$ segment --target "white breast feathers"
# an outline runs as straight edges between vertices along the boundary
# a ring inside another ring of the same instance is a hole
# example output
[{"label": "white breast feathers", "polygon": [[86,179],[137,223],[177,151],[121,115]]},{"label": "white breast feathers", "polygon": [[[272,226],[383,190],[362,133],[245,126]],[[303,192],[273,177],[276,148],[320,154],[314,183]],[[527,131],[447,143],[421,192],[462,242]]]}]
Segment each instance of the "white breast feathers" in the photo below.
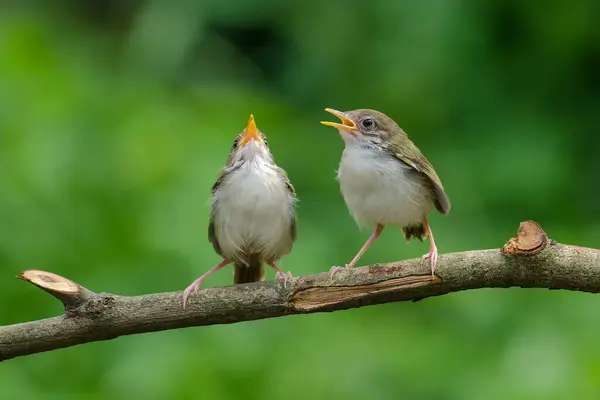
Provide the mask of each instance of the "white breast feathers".
[{"label": "white breast feathers", "polygon": [[422,223],[425,215],[432,209],[431,194],[424,177],[413,169],[393,156],[381,150],[347,145],[343,153],[338,172],[338,178],[343,196],[351,213],[360,227],[371,226],[377,222],[386,225],[407,226]]},{"label": "white breast feathers", "polygon": [[222,252],[223,257],[248,264],[250,258],[257,258],[266,262],[275,261],[290,252],[293,244],[291,229],[294,216],[295,198],[286,185],[283,177],[276,166],[260,157],[256,157],[252,160],[246,161],[238,168],[228,174],[213,196],[213,204],[215,235]]}]

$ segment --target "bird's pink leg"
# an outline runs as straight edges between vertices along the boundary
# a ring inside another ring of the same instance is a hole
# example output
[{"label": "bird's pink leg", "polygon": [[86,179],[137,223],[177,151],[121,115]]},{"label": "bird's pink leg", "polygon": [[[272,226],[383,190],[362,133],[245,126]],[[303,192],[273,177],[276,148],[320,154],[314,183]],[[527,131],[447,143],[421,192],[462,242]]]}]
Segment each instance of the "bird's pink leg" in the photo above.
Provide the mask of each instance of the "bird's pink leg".
[{"label": "bird's pink leg", "polygon": [[269,262],[268,265],[273,268],[276,272],[276,279],[282,279],[284,282],[284,289],[286,286],[287,281],[292,279],[292,275],[291,272],[283,273],[273,262]]},{"label": "bird's pink leg", "polygon": [[183,308],[185,309],[187,301],[192,292],[196,293],[200,286],[203,280],[215,272],[219,270],[232,262],[228,259],[223,259],[221,262],[212,268],[207,272],[194,281],[191,285],[186,288],[183,295]]},{"label": "bird's pink leg", "polygon": [[355,265],[364,254],[367,250],[378,237],[382,232],[385,226],[381,224],[376,224],[375,228],[372,234],[360,250],[352,260],[351,262],[344,267],[333,266],[330,270],[331,275],[332,279],[335,273],[342,270],[346,270],[354,267]]},{"label": "bird's pink leg", "polygon": [[435,243],[433,234],[430,226],[427,219],[425,219],[425,223],[427,231],[429,236],[430,242],[430,252],[422,256],[422,261],[430,257],[431,263],[431,272],[434,277],[437,263],[438,253],[437,247]]}]

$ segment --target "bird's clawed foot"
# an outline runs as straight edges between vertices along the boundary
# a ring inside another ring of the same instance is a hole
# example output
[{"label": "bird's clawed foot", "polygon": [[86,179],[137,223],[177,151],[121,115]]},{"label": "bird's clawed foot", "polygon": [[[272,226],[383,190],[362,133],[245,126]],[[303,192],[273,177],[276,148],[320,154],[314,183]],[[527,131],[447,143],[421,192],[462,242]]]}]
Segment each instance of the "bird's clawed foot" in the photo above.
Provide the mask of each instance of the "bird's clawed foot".
[{"label": "bird's clawed foot", "polygon": [[187,302],[189,298],[192,293],[196,294],[203,280],[215,272],[232,262],[228,259],[223,259],[221,262],[212,268],[207,272],[194,281],[193,283],[184,290],[183,299],[183,309],[185,309]]},{"label": "bird's clawed foot", "polygon": [[289,271],[286,273],[284,273],[280,271],[279,270],[276,274],[276,279],[283,280],[284,282],[284,288],[286,288],[287,282],[291,280],[292,279],[292,275],[290,271]]},{"label": "bird's clawed foot", "polygon": [[330,276],[332,280],[336,272],[342,271],[346,271],[352,268],[352,266],[348,264],[345,265],[347,266],[342,267],[336,266],[332,266],[330,270]]},{"label": "bird's clawed foot", "polygon": [[438,254],[437,248],[434,244],[430,249],[430,252],[426,254],[421,257],[421,262],[422,262],[429,258],[431,261],[431,273],[434,277],[437,264]]},{"label": "bird's clawed foot", "polygon": [[276,272],[276,279],[279,279],[284,281],[284,288],[286,288],[287,282],[292,279],[292,275],[291,272],[283,273],[273,262],[269,262],[268,265],[272,267]]},{"label": "bird's clawed foot", "polygon": [[202,281],[204,280],[205,276],[202,276],[197,279],[189,286],[184,290],[183,299],[183,310],[184,308],[185,310],[188,299],[192,293],[196,294],[201,285]]}]

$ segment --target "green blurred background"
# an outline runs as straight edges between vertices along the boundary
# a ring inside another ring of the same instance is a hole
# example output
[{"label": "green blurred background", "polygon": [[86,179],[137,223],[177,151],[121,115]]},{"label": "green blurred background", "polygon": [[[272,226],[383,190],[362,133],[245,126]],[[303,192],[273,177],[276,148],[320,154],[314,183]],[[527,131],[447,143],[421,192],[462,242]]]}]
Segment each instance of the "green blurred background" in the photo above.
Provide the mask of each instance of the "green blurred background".
[{"label": "green blurred background", "polygon": [[[251,112],[268,138],[278,164],[286,169],[300,196],[298,238],[294,251],[279,264],[296,276],[321,272],[350,260],[370,234],[359,230],[347,211],[334,177],[343,146],[337,132],[318,123],[329,116],[322,109],[376,108],[395,118],[435,166],[454,205],[449,216],[432,215],[431,221],[441,253],[502,246],[524,219],[536,219],[556,241],[598,248],[600,240],[599,185],[600,105],[600,8],[595,0],[543,2],[507,1],[465,2],[454,0],[408,1],[196,1],[39,1],[1,2],[0,17],[0,325],[11,324],[61,314],[61,304],[38,289],[14,278],[23,269],[38,268],[64,275],[93,290],[127,295],[180,290],[220,260],[207,240],[208,196],[218,170],[223,166],[234,136],[243,129]],[[542,290],[489,290],[453,294],[416,303],[389,304],[340,312],[137,335],[20,358],[0,364],[0,399],[147,399],[229,398],[436,399],[600,399],[600,301],[596,295]],[[428,251],[428,242],[405,244],[399,229],[389,229],[361,260],[363,264],[417,257]],[[226,268],[208,280],[206,286],[230,285],[233,271]]]}]

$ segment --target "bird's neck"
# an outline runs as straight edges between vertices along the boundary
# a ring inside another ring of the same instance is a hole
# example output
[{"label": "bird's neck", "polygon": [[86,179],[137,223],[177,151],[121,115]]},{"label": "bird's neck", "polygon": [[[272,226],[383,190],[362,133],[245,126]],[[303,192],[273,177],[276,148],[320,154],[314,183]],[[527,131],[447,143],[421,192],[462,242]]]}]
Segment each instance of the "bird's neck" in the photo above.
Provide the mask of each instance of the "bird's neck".
[{"label": "bird's neck", "polygon": [[277,168],[272,157],[268,151],[265,152],[260,149],[242,149],[231,157],[225,169],[225,174],[241,171],[251,172],[254,170],[258,171],[267,170],[273,170]]},{"label": "bird's neck", "polygon": [[275,187],[283,186],[283,180],[278,168],[272,160],[260,156],[256,156],[250,159],[237,160],[229,164],[225,169],[223,176],[223,187],[235,187],[236,189],[254,187],[269,190]]},{"label": "bird's neck", "polygon": [[359,157],[363,157],[367,158],[371,157],[376,158],[384,157],[388,157],[390,154],[387,146],[369,141],[359,141],[355,140],[351,142],[346,142],[345,147],[344,154],[343,152],[344,157],[352,157],[350,158]]},{"label": "bird's neck", "polygon": [[349,133],[344,131],[340,131],[340,133],[345,145],[345,148],[350,151],[357,151],[361,150],[368,151],[379,152],[387,150],[390,144],[390,142],[383,139],[383,138],[374,136],[368,137],[356,137]]}]

